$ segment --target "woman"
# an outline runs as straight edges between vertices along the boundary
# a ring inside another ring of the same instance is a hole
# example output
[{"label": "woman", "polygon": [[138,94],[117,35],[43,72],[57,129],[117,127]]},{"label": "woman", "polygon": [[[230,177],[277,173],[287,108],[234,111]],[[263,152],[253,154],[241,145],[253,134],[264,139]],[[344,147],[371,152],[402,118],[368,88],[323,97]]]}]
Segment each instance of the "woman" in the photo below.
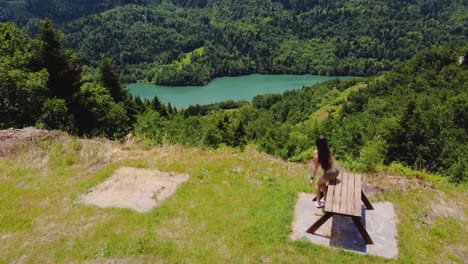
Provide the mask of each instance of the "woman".
[{"label": "woman", "polygon": [[[316,185],[316,198],[315,204],[317,208],[325,207],[325,203],[324,201],[327,194],[327,190],[326,183],[336,178],[338,175],[341,169],[334,159],[330,151],[326,138],[322,134],[316,141],[316,148],[313,153],[312,167],[313,173],[310,182],[311,185],[318,171],[319,165],[321,166],[325,173],[317,180]],[[321,200],[321,192],[323,192],[324,196],[323,200]]]}]

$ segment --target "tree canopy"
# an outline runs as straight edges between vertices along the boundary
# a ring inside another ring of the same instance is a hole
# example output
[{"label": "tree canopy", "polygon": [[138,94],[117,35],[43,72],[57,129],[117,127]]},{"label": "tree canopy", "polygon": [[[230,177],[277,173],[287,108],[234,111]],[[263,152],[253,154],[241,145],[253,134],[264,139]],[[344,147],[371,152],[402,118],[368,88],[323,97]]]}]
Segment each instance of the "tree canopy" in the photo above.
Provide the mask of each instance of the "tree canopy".
[{"label": "tree canopy", "polygon": [[179,85],[191,84],[202,85],[217,76],[232,76],[251,73],[281,73],[364,76],[370,76],[389,69],[396,63],[409,59],[418,51],[436,45],[447,43],[462,44],[468,35],[466,22],[467,4],[460,0],[426,1],[421,0],[407,1],[351,1],[347,0],[329,1],[262,0],[258,1],[246,0],[234,1],[186,0],[109,1],[105,0],[85,1],[67,1],[35,0],[23,6],[9,0],[0,19],[6,21],[17,21],[33,32],[38,23],[35,19],[25,20],[23,10],[35,14],[29,17],[50,17],[61,26],[65,34],[66,46],[75,50],[88,64],[97,67],[104,57],[111,58],[120,71],[124,81],[146,81],[160,84]]}]

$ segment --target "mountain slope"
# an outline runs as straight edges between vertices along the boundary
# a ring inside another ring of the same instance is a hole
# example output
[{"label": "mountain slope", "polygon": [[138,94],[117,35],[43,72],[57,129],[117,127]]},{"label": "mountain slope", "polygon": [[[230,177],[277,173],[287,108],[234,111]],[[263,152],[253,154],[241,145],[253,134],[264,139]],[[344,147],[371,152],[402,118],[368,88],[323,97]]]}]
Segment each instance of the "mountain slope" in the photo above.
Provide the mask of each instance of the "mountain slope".
[{"label": "mountain slope", "polygon": [[12,1],[8,0],[0,0],[0,22],[15,22],[20,25],[25,25],[34,20],[35,19],[42,19],[49,17],[58,23],[62,23],[83,17],[92,14],[98,13],[116,6],[132,3],[139,3],[139,1],[129,0],[118,0],[116,1],[104,0],[26,0]]},{"label": "mountain slope", "polygon": [[[174,1],[175,5],[166,3],[119,7],[97,15],[80,19],[64,27],[69,46],[77,51],[89,62],[93,63],[105,56],[111,56],[122,70],[128,81],[143,80],[166,84],[202,84],[214,77],[252,73],[308,73],[330,75],[372,75],[391,68],[395,63],[408,59],[419,50],[438,44],[449,43],[463,43],[466,39],[466,2],[453,0],[437,1],[391,1],[383,0],[375,2],[353,1],[307,1],[302,5],[295,1],[244,1]],[[200,47],[205,47],[205,53],[194,60],[192,64],[180,69],[173,63],[185,57],[187,53]]]}]

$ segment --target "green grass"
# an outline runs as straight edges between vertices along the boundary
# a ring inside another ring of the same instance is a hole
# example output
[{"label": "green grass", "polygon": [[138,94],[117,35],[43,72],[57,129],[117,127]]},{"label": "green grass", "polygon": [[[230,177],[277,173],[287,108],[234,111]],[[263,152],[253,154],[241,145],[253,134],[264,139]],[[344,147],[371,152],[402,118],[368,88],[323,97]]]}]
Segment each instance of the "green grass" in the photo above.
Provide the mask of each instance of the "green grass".
[{"label": "green grass", "polygon": [[[307,168],[304,164],[284,162],[261,153],[250,146],[243,151],[227,148],[213,150],[167,146],[147,151],[136,148],[116,154],[108,161],[108,153],[120,147],[115,143],[104,141],[90,142],[73,139],[61,139],[56,141],[49,141],[15,156],[0,159],[0,262],[63,263],[100,262],[121,260],[126,262],[211,263],[255,263],[260,262],[283,263],[444,263],[452,261],[462,263],[463,259],[449,248],[466,247],[467,229],[462,221],[452,217],[436,216],[432,223],[427,223],[423,214],[429,210],[431,202],[440,197],[452,201],[466,215],[466,186],[455,187],[444,183],[436,184],[435,189],[414,188],[400,192],[395,186],[372,199],[392,201],[398,215],[399,259],[391,260],[319,246],[303,241],[295,242],[288,240],[297,193],[314,191],[307,184]],[[104,209],[77,203],[79,196],[104,180],[121,166],[147,168],[191,174],[190,179],[179,187],[176,193],[162,205],[145,214],[141,214],[125,209]],[[103,164],[98,170],[87,172],[87,168],[99,163]],[[367,180],[391,186],[384,178]]]},{"label": "green grass", "polygon": [[201,55],[204,53],[204,47],[201,47],[196,49],[191,52],[186,53],[185,58],[184,58],[180,61],[176,61],[172,62],[178,67],[176,68],[180,71],[182,70],[184,66],[191,64],[192,55],[194,54]]},{"label": "green grass", "polygon": [[360,83],[355,85],[354,85],[339,93],[336,97],[332,98],[328,98],[324,99],[323,104],[319,109],[312,114],[312,120],[317,120],[318,122],[322,122],[330,116],[337,117],[341,110],[341,103],[347,101],[348,96],[351,92],[355,92],[368,86],[364,83]]}]

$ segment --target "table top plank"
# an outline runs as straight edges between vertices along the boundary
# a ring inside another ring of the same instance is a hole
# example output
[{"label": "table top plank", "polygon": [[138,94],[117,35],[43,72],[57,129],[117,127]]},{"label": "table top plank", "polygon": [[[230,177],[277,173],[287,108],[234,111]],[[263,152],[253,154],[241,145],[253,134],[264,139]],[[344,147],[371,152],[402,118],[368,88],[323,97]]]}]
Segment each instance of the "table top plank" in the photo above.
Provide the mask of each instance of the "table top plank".
[{"label": "table top plank", "polygon": [[[341,196],[342,185],[343,186],[342,182],[339,182],[335,187],[335,191],[332,202],[332,212],[339,212]],[[343,177],[343,172],[338,175],[338,180],[341,181]]]},{"label": "table top plank", "polygon": [[362,184],[361,175],[359,174],[350,173],[345,171],[341,171],[338,177],[337,176],[338,182],[335,186],[332,182],[328,187],[328,191],[326,199],[327,202],[324,211],[346,215],[361,217],[362,216],[361,207],[361,192]]},{"label": "table top plank", "polygon": [[354,213],[354,201],[355,183],[355,179],[356,175],[353,173],[349,173],[348,176],[348,190],[346,200],[347,205],[346,208],[346,214],[351,215]]},{"label": "table top plank", "polygon": [[333,203],[331,201],[335,200],[334,199],[335,191],[336,189],[334,184],[330,184],[328,185],[327,196],[325,200],[327,201],[324,210],[329,212],[332,211],[332,207]]},{"label": "table top plank", "polygon": [[361,205],[361,191],[362,185],[361,181],[362,179],[361,175],[356,175],[355,180],[355,184],[354,199],[353,199],[355,204],[354,205],[353,215],[361,217],[362,216]]},{"label": "table top plank", "polygon": [[343,214],[347,214],[347,201],[348,185],[350,181],[349,180],[349,172],[347,172],[343,175],[342,182],[342,188],[341,193],[340,206],[339,213]]}]

